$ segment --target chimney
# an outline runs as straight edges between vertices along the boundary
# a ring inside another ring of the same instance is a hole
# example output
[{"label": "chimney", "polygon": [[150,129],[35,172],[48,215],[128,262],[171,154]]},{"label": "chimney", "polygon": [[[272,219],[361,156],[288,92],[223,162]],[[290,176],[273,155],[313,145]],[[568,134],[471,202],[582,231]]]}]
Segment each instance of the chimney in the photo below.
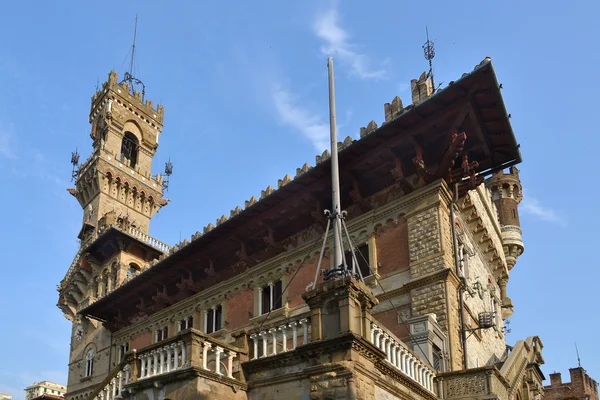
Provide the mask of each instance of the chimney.
[{"label": "chimney", "polygon": [[411,80],[411,84],[412,100],[413,105],[417,105],[424,101],[433,95],[433,84],[431,78],[429,78],[427,72],[423,72],[419,79],[415,79]]},{"label": "chimney", "polygon": [[562,385],[562,382],[561,373],[552,373],[551,375],[550,373],[550,378],[551,386],[558,386]]}]

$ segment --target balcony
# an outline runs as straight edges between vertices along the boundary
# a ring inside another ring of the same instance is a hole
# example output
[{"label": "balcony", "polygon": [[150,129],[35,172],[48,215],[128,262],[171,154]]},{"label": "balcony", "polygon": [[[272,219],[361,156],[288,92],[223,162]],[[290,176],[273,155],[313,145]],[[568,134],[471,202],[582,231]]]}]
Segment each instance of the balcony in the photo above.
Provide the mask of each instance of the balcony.
[{"label": "balcony", "polygon": [[126,360],[117,366],[109,375],[91,394],[90,399],[99,400],[114,400],[126,390],[151,385],[156,381],[175,379],[189,372],[190,376],[201,376],[206,379],[229,385],[235,385],[239,387],[245,387],[245,381],[241,367],[241,362],[247,360],[247,356],[244,350],[222,342],[194,329],[189,329],[173,337],[147,347],[139,351],[134,350],[126,355]]}]

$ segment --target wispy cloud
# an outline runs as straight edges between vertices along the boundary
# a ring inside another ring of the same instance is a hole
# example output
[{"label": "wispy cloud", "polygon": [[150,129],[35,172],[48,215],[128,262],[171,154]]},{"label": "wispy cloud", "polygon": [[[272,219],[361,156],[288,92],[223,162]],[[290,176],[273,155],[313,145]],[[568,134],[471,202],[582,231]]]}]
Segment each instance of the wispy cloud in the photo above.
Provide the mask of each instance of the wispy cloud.
[{"label": "wispy cloud", "polygon": [[380,79],[386,77],[386,70],[373,68],[372,69],[370,60],[368,56],[357,51],[355,44],[350,43],[348,32],[340,26],[338,9],[333,7],[316,16],[314,24],[314,33],[326,43],[320,49],[324,55],[335,56],[344,63],[349,65],[351,69],[351,75],[355,76],[361,79]]},{"label": "wispy cloud", "polygon": [[14,147],[12,129],[10,125],[0,124],[0,157],[11,159],[16,159],[17,157],[16,152]]},{"label": "wispy cloud", "polygon": [[277,84],[272,93],[272,99],[276,110],[282,122],[300,131],[313,145],[319,153],[329,147],[329,124],[323,116],[313,112],[301,106],[299,100],[291,93]]},{"label": "wispy cloud", "polygon": [[554,223],[562,226],[566,226],[566,220],[555,211],[547,207],[542,205],[538,199],[529,196],[525,196],[521,205],[523,212],[538,218],[544,221]]}]

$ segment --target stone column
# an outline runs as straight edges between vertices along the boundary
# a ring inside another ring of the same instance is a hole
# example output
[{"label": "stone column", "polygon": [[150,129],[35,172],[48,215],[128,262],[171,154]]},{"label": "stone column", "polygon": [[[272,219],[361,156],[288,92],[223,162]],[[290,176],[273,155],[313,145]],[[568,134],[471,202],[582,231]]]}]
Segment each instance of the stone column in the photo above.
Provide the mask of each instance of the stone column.
[{"label": "stone column", "polygon": [[270,298],[269,310],[272,310],[274,306],[274,284],[273,282],[269,282],[268,285],[269,286]]},{"label": "stone column", "polygon": [[302,318],[299,322],[303,327],[303,344],[306,344],[311,342],[311,338],[309,337],[308,328],[308,321],[305,317],[303,320]]},{"label": "stone column", "polygon": [[163,347],[158,350],[159,354],[159,374],[160,374],[164,373],[165,369],[164,367],[165,361],[165,357],[164,352],[165,348]]},{"label": "stone column", "polygon": [[152,352],[153,356],[153,372],[152,374],[153,376],[158,374],[158,352],[157,350],[153,350]]},{"label": "stone column", "polygon": [[229,352],[228,350],[228,377],[232,379],[233,379],[232,371],[233,369],[233,360],[236,355],[236,353],[230,350]]},{"label": "stone column", "polygon": [[202,364],[202,368],[206,370],[208,370],[207,365],[208,352],[211,347],[212,347],[211,343],[205,342],[203,342],[203,349]]},{"label": "stone column", "polygon": [[173,344],[172,344],[166,347],[167,354],[166,367],[166,372],[170,372],[171,368],[172,360],[172,354]]},{"label": "stone column", "polygon": [[250,334],[250,339],[252,339],[253,343],[253,357],[252,359],[254,360],[258,358],[258,338],[257,334],[252,334],[251,336]]},{"label": "stone column", "polygon": [[173,344],[173,349],[174,355],[173,353],[174,358],[173,365],[173,370],[177,370],[179,366],[179,360],[178,347],[174,342]]},{"label": "stone column", "polygon": [[292,336],[293,341],[292,345],[292,349],[295,349],[297,346],[298,341],[297,322],[294,321],[289,324],[290,327],[292,327],[293,333],[293,338]]},{"label": "stone column", "polygon": [[215,369],[215,373],[218,375],[222,375],[222,373],[220,371],[221,353],[223,352],[223,348],[219,346],[216,346],[215,349],[216,358],[215,363],[216,361]]},{"label": "stone column", "polygon": [[179,342],[181,346],[182,356],[181,354],[182,360],[182,365],[180,366],[184,367],[184,366],[187,362],[187,354],[186,343],[182,341],[180,342]]},{"label": "stone column", "polygon": [[276,355],[277,353],[277,346],[276,348],[277,342],[277,335],[276,337],[277,330],[276,328],[272,328],[268,331],[271,335],[272,333],[272,355]]},{"label": "stone column", "polygon": [[287,325],[284,324],[279,327],[280,332],[281,330],[282,336],[282,352],[286,352],[287,350]]},{"label": "stone column", "polygon": [[120,394],[122,390],[123,382],[123,377],[122,372],[120,372],[117,374],[118,388],[118,392],[116,393]]},{"label": "stone column", "polygon": [[263,345],[262,352],[263,352],[262,357],[267,357],[267,349],[268,343],[267,332],[263,331],[259,333],[263,341]]},{"label": "stone column", "polygon": [[130,365],[126,365],[123,370],[125,373],[125,384],[129,383],[131,370],[131,366]]}]

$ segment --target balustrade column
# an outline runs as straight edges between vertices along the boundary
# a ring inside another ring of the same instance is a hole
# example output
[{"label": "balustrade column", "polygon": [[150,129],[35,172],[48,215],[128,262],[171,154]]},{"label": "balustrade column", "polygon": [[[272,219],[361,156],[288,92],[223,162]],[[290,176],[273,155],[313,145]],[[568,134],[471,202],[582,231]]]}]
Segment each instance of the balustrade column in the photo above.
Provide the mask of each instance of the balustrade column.
[{"label": "balustrade column", "polygon": [[219,346],[216,346],[215,348],[216,360],[215,373],[218,375],[222,375],[220,371],[221,355],[223,348]]},{"label": "balustrade column", "polygon": [[173,358],[174,356],[173,365],[173,370],[174,370],[178,369],[179,359],[179,355],[178,348],[175,342],[172,344],[173,348]]},{"label": "balustrade column", "polygon": [[118,392],[116,393],[120,394],[122,390],[123,382],[123,377],[122,372],[119,372],[117,375],[118,388]]},{"label": "balustrade column", "polygon": [[131,367],[130,365],[126,365],[124,368],[125,374],[125,384],[129,383]]},{"label": "balustrade column", "polygon": [[263,341],[263,346],[262,350],[263,354],[262,357],[267,357],[267,344],[268,346],[267,340],[268,342],[267,333],[264,331],[259,333]]},{"label": "balustrade column", "polygon": [[153,356],[153,375],[157,375],[159,370],[159,366],[158,359],[159,355],[157,350],[153,350],[152,352]]},{"label": "balustrade column", "polygon": [[287,326],[284,324],[279,327],[279,329],[282,333],[282,352],[286,352],[287,350]]},{"label": "balustrade column", "polygon": [[376,335],[376,331],[377,333],[378,329],[377,325],[373,324],[372,323],[371,330],[371,343],[375,345]]},{"label": "balustrade column", "polygon": [[390,361],[395,367],[396,363],[396,351],[397,345],[396,343],[392,343],[390,350],[391,351],[390,356]]},{"label": "balustrade column", "polygon": [[228,378],[234,379],[233,378],[232,372],[233,368],[233,360],[236,355],[236,353],[230,350],[228,352],[228,367],[227,365]]},{"label": "balustrade column", "polygon": [[277,342],[277,335],[276,337],[277,330],[276,328],[272,328],[268,331],[271,335],[272,333],[272,341],[273,339],[272,346],[272,355],[276,355],[277,353],[277,346],[276,348]]},{"label": "balustrade column", "polygon": [[257,334],[256,334],[249,335],[253,342],[253,350],[254,350],[252,359],[254,360],[258,358],[258,338]]},{"label": "balustrade column", "polygon": [[166,368],[166,372],[170,372],[171,368],[172,358],[172,348],[174,347],[172,343],[171,345],[167,346],[166,349],[167,353]]},{"label": "balustrade column", "polygon": [[383,332],[381,329],[377,329],[375,342],[374,345],[382,351],[381,344],[383,336]]},{"label": "balustrade column", "polygon": [[310,339],[308,333],[308,319],[304,318],[299,321],[299,322],[303,327],[303,344],[306,344],[310,342]]},{"label": "balustrade column", "polygon": [[159,374],[161,374],[165,372],[164,363],[165,363],[164,350],[166,349],[162,348],[158,350],[159,354]]},{"label": "balustrade column", "polygon": [[202,367],[203,369],[208,370],[207,365],[208,352],[209,350],[212,346],[212,344],[207,342],[203,342],[203,348]]},{"label": "balustrade column", "polygon": [[289,324],[290,327],[292,327],[293,333],[293,338],[292,336],[293,341],[292,346],[294,350],[296,348],[298,343],[298,339],[297,322],[294,321]]},{"label": "balustrade column", "polygon": [[187,360],[186,359],[186,350],[185,343],[182,341],[178,343],[181,345],[181,359],[182,359],[181,363],[181,367],[185,367],[184,366]]},{"label": "balustrade column", "polygon": [[386,344],[384,348],[384,350],[386,354],[386,360],[389,362],[391,362],[391,350],[392,338],[388,335],[386,333]]}]

